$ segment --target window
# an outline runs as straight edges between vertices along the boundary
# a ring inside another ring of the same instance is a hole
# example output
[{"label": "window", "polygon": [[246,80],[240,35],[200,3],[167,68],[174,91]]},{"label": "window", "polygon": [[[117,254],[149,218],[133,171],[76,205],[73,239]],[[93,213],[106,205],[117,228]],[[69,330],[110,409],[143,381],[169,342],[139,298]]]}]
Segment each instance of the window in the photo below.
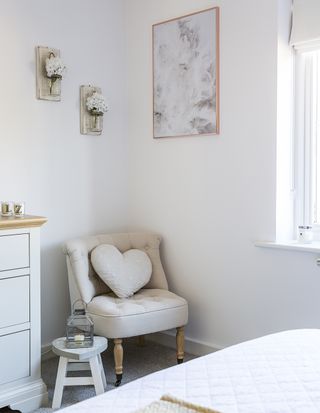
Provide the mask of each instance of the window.
[{"label": "window", "polygon": [[296,225],[320,225],[320,48],[315,50],[301,49],[296,52],[295,77],[295,169],[296,205]]}]

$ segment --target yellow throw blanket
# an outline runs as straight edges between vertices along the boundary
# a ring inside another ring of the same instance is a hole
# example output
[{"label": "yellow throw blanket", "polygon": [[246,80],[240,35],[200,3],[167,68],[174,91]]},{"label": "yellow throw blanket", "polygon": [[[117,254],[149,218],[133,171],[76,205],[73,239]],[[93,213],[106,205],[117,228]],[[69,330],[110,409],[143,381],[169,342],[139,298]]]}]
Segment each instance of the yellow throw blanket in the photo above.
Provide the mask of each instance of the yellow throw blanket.
[{"label": "yellow throw blanket", "polygon": [[208,408],[192,404],[175,398],[169,395],[163,395],[159,401],[156,401],[145,407],[136,411],[135,413],[219,413],[218,411]]}]

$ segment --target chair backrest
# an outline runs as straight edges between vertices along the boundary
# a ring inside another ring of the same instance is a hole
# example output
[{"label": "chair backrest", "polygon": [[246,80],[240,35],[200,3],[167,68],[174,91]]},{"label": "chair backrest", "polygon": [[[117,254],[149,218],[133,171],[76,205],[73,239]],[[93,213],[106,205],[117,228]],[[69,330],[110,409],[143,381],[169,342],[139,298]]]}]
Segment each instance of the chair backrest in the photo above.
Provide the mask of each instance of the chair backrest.
[{"label": "chair backrest", "polygon": [[91,252],[95,247],[101,244],[109,244],[113,245],[123,253],[130,249],[139,249],[145,251],[148,255],[152,263],[152,273],[150,281],[144,288],[168,289],[168,285],[160,258],[159,246],[162,238],[156,234],[140,232],[134,233],[126,233],[104,234],[93,236],[79,238],[68,241],[64,246],[64,252],[67,257],[69,284],[71,303],[80,298],[87,303],[91,301],[94,296],[109,292],[111,291],[95,272],[91,264],[90,258]]}]

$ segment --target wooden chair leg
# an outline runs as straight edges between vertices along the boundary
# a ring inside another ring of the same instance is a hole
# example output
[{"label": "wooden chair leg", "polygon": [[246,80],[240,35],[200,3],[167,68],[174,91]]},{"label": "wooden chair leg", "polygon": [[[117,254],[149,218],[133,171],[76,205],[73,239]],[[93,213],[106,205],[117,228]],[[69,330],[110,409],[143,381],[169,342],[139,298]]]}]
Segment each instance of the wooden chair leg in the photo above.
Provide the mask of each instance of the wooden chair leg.
[{"label": "wooden chair leg", "polygon": [[142,347],[145,346],[145,339],[144,335],[140,335],[142,336],[138,336],[137,341],[138,339],[138,345]]},{"label": "wooden chair leg", "polygon": [[176,340],[177,358],[177,362],[178,364],[183,363],[184,357],[184,326],[177,328],[176,336]]},{"label": "wooden chair leg", "polygon": [[122,339],[114,339],[114,355],[115,367],[116,379],[115,386],[117,387],[121,384],[123,372],[123,354]]}]

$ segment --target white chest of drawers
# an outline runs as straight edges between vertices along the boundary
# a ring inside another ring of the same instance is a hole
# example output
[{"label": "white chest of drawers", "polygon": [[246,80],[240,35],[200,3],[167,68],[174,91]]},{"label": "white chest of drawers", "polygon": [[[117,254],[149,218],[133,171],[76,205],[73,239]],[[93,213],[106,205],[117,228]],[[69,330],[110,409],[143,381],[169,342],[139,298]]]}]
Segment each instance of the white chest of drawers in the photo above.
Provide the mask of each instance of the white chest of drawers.
[{"label": "white chest of drawers", "polygon": [[47,403],[47,389],[41,378],[41,374],[40,299],[40,227],[46,222],[46,218],[29,216],[22,218],[8,218],[0,217],[0,408],[7,406],[25,413],[33,410]]}]

